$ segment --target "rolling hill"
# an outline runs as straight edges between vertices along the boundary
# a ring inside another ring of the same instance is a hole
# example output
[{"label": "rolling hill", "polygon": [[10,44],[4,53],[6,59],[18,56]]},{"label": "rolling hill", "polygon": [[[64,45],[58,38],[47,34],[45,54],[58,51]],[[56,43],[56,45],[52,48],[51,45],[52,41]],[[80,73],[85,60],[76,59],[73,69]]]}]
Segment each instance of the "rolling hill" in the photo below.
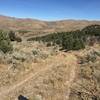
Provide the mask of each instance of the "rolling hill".
[{"label": "rolling hill", "polygon": [[24,31],[28,31],[28,32],[30,31],[29,35],[30,33],[30,35],[32,34],[33,36],[33,32],[35,34],[45,33],[49,33],[63,31],[69,31],[76,30],[80,29],[79,30],[89,25],[94,24],[100,24],[100,21],[96,21],[80,20],[68,20],[52,21],[43,21],[34,19],[26,18],[27,19],[23,18],[19,18],[11,17],[0,15],[0,29],[12,30],[17,31],[19,30]]}]

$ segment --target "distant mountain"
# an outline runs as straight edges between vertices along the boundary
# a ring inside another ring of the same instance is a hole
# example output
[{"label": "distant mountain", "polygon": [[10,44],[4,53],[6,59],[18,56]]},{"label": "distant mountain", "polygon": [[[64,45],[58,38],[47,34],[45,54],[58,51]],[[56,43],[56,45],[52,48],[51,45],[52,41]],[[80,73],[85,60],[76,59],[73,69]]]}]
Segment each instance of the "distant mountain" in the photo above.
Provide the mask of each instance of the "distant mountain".
[{"label": "distant mountain", "polygon": [[0,15],[0,29],[10,30],[19,31],[17,30],[26,31],[31,31],[30,35],[31,34],[32,36],[33,32],[35,34],[45,33],[49,33],[63,31],[69,31],[76,30],[80,29],[79,30],[89,25],[96,24],[100,24],[100,21],[95,21],[79,20],[68,20],[52,21],[44,21],[32,19],[26,18],[21,19],[23,18],[19,18],[4,16]]}]

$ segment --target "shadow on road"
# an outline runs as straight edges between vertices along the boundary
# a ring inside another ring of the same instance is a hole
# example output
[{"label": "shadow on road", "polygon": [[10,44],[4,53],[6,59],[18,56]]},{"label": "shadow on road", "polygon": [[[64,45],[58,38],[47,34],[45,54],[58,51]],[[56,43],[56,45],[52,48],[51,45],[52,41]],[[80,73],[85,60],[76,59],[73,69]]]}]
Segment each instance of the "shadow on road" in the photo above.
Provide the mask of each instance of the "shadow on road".
[{"label": "shadow on road", "polygon": [[21,95],[19,95],[18,98],[18,100],[30,100],[25,97]]}]

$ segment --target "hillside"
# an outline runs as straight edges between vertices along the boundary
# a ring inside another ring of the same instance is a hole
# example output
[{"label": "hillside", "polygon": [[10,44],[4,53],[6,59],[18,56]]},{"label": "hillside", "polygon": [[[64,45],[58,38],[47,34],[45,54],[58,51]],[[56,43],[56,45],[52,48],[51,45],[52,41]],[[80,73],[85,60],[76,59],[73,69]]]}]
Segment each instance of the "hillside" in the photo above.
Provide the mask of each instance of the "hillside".
[{"label": "hillside", "polygon": [[[100,63],[100,46],[96,45],[92,47],[87,47],[83,50],[66,52],[59,51],[57,47],[46,47],[44,44],[36,42],[26,42],[18,43],[14,42],[13,45],[14,49],[12,53],[5,54],[1,54],[0,59],[0,100],[18,100],[18,97],[21,95],[25,97],[29,100],[83,100],[99,100],[100,96],[99,97],[100,89],[100,76],[99,78],[100,72],[100,67],[99,69]],[[93,98],[98,98],[96,99],[91,99]]]},{"label": "hillside", "polygon": [[100,21],[95,21],[79,20],[69,20],[53,21],[43,21],[32,19],[27,18],[27,19],[18,18],[3,16],[1,14],[0,19],[0,29],[8,30],[21,31],[28,31],[28,34],[23,33],[23,34],[20,35],[25,35],[26,37],[29,36],[33,36],[35,33],[35,35],[39,34],[38,35],[46,33],[50,33],[62,31],[70,31],[79,29],[79,30],[85,27],[86,26],[93,24],[100,24]]},{"label": "hillside", "polygon": [[[33,42],[24,42],[22,43],[13,43],[14,49],[13,53],[12,54],[2,55],[2,60],[0,66],[0,100],[17,100],[17,99],[19,95],[23,95],[30,99],[31,100],[37,100],[39,99],[34,99],[37,98],[41,98],[38,100],[45,100],[43,99],[50,100],[62,100],[65,98],[69,98],[70,91],[70,87],[75,77],[75,72],[78,65],[77,63],[77,59],[73,54],[67,53],[67,54],[63,52],[57,51],[57,47],[56,49],[53,47],[45,47],[45,45],[37,42],[31,43]],[[37,54],[35,53],[33,52],[37,52]],[[68,91],[65,90],[67,89]],[[5,58],[6,56],[6,60]]]},{"label": "hillside", "polygon": [[[30,19],[22,19],[14,18],[10,17],[0,16],[1,22],[0,27],[2,30],[0,30],[0,100],[100,100],[100,27],[99,22],[93,21],[77,21],[73,20],[61,21],[49,22]],[[27,41],[22,38],[29,37]],[[14,30],[12,31],[5,31],[5,30]],[[47,31],[46,35],[43,33]],[[88,25],[92,23],[94,25]],[[58,32],[62,30],[64,32]],[[53,34],[47,34],[51,32]]]}]

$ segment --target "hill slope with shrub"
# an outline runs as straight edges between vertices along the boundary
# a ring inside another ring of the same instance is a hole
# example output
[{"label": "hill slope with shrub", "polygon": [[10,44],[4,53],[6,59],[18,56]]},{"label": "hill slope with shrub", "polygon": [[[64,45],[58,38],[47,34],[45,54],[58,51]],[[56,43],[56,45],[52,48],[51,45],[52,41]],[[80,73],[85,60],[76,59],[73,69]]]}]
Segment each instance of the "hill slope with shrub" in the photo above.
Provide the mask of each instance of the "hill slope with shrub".
[{"label": "hill slope with shrub", "polygon": [[92,46],[96,41],[99,42],[100,42],[100,25],[90,25],[92,26],[88,26],[81,30],[74,31],[68,32],[61,32],[47,35],[39,37],[31,38],[27,40],[29,41],[33,40],[34,41],[41,41],[45,42],[50,45],[54,45],[56,44],[62,47],[62,49],[64,49],[68,51],[69,50],[77,50],[85,48],[85,44],[86,45],[91,43]]},{"label": "hill slope with shrub", "polygon": [[43,21],[34,19],[26,18],[27,19],[23,18],[17,18],[5,16],[0,15],[0,29],[17,31],[18,32],[23,36],[28,37],[40,35],[57,32],[60,32],[65,31],[63,32],[69,31],[73,31],[82,29],[87,26],[94,24],[99,24],[100,26],[100,21],[96,21],[80,20],[68,20],[52,21]]}]

